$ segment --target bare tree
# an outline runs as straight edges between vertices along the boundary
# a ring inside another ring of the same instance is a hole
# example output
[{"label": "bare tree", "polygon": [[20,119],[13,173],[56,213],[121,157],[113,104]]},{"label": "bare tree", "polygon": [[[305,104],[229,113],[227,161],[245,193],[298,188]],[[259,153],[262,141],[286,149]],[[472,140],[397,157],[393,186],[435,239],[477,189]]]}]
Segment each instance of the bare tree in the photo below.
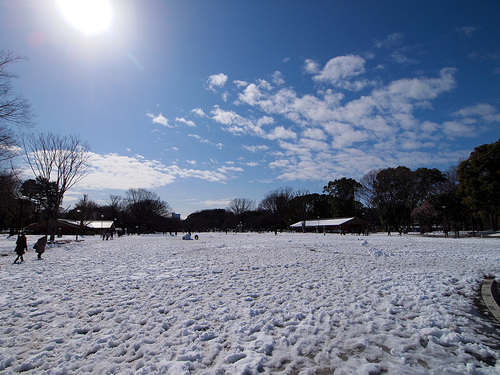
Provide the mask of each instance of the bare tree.
[{"label": "bare tree", "polygon": [[7,66],[25,59],[23,57],[15,55],[13,52],[0,50],[0,121],[20,125],[27,125],[31,123],[31,107],[28,101],[20,95],[16,95],[12,93],[11,79],[19,77],[17,75],[6,70]]},{"label": "bare tree", "polygon": [[360,199],[364,205],[370,208],[374,207],[374,201],[376,193],[374,186],[376,182],[376,178],[380,170],[371,170],[359,181],[362,187],[359,190]]},{"label": "bare tree", "polygon": [[129,224],[135,227],[140,232],[146,232],[153,231],[160,226],[167,217],[171,211],[171,209],[167,202],[161,200],[159,196],[156,193],[140,188],[138,189],[130,189],[126,191],[126,197],[124,201],[129,219]]},{"label": "bare tree", "polygon": [[78,240],[78,234],[83,236],[84,232],[84,227],[91,223],[93,219],[96,220],[96,213],[99,208],[97,203],[89,199],[87,194],[84,194],[82,199],[81,197],[75,204],[75,207],[73,211],[73,215],[77,219],[79,227],[79,231],[76,237],[77,242]]},{"label": "bare tree", "polygon": [[314,211],[314,195],[311,195],[309,190],[298,190],[295,195],[295,196],[291,201],[291,208],[293,212],[291,216],[293,220],[297,219],[303,221],[303,231],[305,231],[305,222],[308,218],[310,214]]},{"label": "bare tree", "polygon": [[123,210],[123,198],[117,195],[110,194],[108,199],[106,201],[108,205],[107,204],[107,209],[111,218],[116,219],[121,219],[121,215]]},{"label": "bare tree", "polygon": [[14,158],[17,154],[18,149],[15,135],[13,131],[4,125],[0,124],[0,165],[5,162]]},{"label": "bare tree", "polygon": [[121,197],[117,195],[110,194],[108,199],[106,201],[111,208],[117,212],[119,211],[120,205],[122,201],[122,197]]},{"label": "bare tree", "polygon": [[278,228],[282,228],[286,227],[285,218],[290,202],[295,196],[293,188],[289,187],[282,187],[268,193],[260,203],[259,208],[270,213],[274,217],[275,223]]},{"label": "bare tree", "polygon": [[239,215],[249,211],[251,211],[255,209],[256,205],[255,201],[249,199],[243,198],[235,198],[229,202],[227,209],[230,212],[234,213],[235,215]]},{"label": "bare tree", "polygon": [[86,176],[90,165],[90,151],[88,145],[82,142],[78,136],[74,135],[63,137],[50,133],[35,135],[33,134],[23,137],[23,145],[26,160],[35,176],[55,184],[57,188],[55,207],[48,215],[48,219],[49,225],[52,229],[51,240],[53,240],[55,235],[55,222],[57,218],[58,209],[62,204],[65,193],[72,187]]},{"label": "bare tree", "polygon": [[97,203],[89,199],[87,194],[84,194],[83,197],[78,200],[75,204],[75,208],[78,215],[77,215],[80,221],[86,224],[93,220],[96,220],[96,213],[99,207]]},{"label": "bare tree", "polygon": [[18,126],[27,126],[31,125],[31,107],[28,101],[22,96],[18,94],[14,94],[11,81],[18,76],[7,70],[8,66],[26,58],[16,55],[9,51],[0,50],[0,163],[10,160],[17,155],[17,146],[16,137],[10,125]]},{"label": "bare tree", "polygon": [[[136,189],[130,189],[126,191],[126,199],[125,197],[126,204],[131,205],[144,202],[149,201],[161,202],[161,200],[157,194],[142,188]],[[165,208],[167,211],[163,212],[163,211],[157,213],[161,214],[167,214],[169,207],[165,204]]]}]

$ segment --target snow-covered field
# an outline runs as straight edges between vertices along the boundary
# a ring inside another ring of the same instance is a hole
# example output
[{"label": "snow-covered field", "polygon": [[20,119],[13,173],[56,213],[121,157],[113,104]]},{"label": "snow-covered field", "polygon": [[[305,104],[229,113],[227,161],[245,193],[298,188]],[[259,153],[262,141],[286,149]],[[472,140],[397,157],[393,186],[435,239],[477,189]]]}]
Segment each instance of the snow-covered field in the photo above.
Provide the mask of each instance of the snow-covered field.
[{"label": "snow-covered field", "polygon": [[28,236],[29,251],[24,263],[13,265],[15,238],[0,237],[0,265],[0,373],[72,374],[81,373],[110,374],[360,374],[500,374],[500,336],[492,320],[480,314],[475,306],[478,289],[484,275],[500,276],[500,240],[473,238],[453,239],[377,234],[365,237],[315,234],[202,234],[198,241],[184,241],[179,237],[156,235],[123,237],[108,241],[86,236],[84,242],[61,244],[48,248],[42,260],[37,260],[32,248],[37,236]]}]

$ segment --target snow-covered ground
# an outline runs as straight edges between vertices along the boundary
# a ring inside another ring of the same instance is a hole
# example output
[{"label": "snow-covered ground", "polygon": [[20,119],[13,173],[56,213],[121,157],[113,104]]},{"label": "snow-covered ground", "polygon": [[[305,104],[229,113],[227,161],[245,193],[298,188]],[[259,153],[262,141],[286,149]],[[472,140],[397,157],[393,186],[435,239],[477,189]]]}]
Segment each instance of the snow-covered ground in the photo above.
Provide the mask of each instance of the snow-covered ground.
[{"label": "snow-covered ground", "polygon": [[37,260],[32,248],[37,236],[28,236],[30,250],[23,264],[13,264],[15,238],[0,237],[0,271],[0,373],[72,374],[81,373],[110,374],[377,374],[500,374],[500,336],[492,320],[480,314],[474,304],[483,275],[500,276],[500,243],[498,239],[465,238],[461,239],[377,234],[365,237],[315,234],[201,234],[198,241],[184,241],[179,237],[156,235],[123,237],[108,241],[86,236],[84,242],[61,244],[48,248],[42,260]]}]

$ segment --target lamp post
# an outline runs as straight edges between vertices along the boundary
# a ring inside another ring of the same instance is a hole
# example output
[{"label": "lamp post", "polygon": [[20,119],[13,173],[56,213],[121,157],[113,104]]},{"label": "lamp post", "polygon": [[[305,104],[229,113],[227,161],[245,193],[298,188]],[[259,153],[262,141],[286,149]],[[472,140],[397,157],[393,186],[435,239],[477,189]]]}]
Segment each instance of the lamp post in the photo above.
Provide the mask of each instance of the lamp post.
[{"label": "lamp post", "polygon": [[101,215],[101,235],[104,240],[103,225],[103,221],[104,215],[101,214],[100,217]]},{"label": "lamp post", "polygon": [[[81,229],[81,225],[82,221],[81,219],[80,222],[79,228],[76,235],[76,240],[78,243],[78,236]],[[78,213],[78,217],[81,218],[80,214],[82,212],[80,211],[82,210],[78,209],[75,211]]]}]

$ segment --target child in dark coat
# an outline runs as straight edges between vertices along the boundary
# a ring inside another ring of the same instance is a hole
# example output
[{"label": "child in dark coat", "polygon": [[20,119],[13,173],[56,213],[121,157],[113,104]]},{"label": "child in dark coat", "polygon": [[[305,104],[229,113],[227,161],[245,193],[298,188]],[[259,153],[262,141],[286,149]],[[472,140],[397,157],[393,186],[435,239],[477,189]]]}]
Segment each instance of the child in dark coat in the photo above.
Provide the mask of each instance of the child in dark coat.
[{"label": "child in dark coat", "polygon": [[36,251],[38,255],[38,259],[42,259],[41,257],[45,250],[45,249],[47,242],[47,237],[45,236],[40,238],[39,238],[34,246],[35,250]]},{"label": "child in dark coat", "polygon": [[24,262],[23,257],[24,253],[28,250],[27,247],[27,239],[23,232],[18,237],[18,238],[16,242],[16,246],[15,251],[17,255],[17,257],[13,263],[18,263],[16,262],[20,259],[21,262]]}]

